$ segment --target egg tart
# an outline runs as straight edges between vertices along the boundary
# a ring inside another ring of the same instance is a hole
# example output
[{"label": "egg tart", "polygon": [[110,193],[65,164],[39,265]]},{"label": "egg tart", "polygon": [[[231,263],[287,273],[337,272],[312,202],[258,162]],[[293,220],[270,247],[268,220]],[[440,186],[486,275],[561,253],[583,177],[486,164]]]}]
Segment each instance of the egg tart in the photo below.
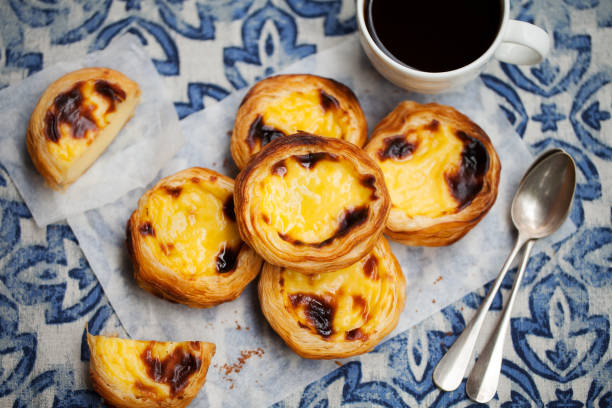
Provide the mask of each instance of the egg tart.
[{"label": "egg tart", "polygon": [[303,133],[299,133],[274,140],[259,154],[253,157],[237,177],[234,197],[238,227],[242,238],[269,263],[311,274],[339,269],[355,263],[370,251],[381,235],[390,207],[390,201],[381,171],[375,163],[357,146],[339,139],[325,138]]},{"label": "egg tart", "polygon": [[119,72],[108,68],[84,68],[70,73],[56,80],[45,90],[31,115],[26,135],[26,145],[34,165],[50,187],[59,190],[64,189],[82,175],[105,150],[132,116],[139,101],[140,91],[138,84]]},{"label": "egg tart", "polygon": [[381,237],[370,253],[351,266],[336,271],[311,275],[306,275],[293,270],[265,263],[260,278],[258,290],[262,312],[272,327],[293,350],[302,357],[318,359],[344,358],[368,352],[396,327],[404,306],[406,283],[400,267],[385,238]]},{"label": "egg tart", "polygon": [[251,156],[257,154],[263,147],[276,138],[300,132],[310,133],[344,140],[362,147],[367,139],[367,126],[364,114],[354,93],[346,86],[334,80],[313,75],[302,74],[300,75],[280,75],[267,78],[254,85],[244,98],[237,113],[230,146],[232,156],[238,168],[243,168]]},{"label": "egg tart", "polygon": [[423,105],[409,101],[401,103],[377,125],[365,150],[381,167],[391,198],[392,205],[385,232],[390,238],[413,246],[438,246],[449,245],[461,238],[485,216],[496,200],[501,166],[498,156],[487,134],[467,117],[451,107],[432,103]]},{"label": "egg tart", "polygon": [[176,408],[188,406],[204,384],[210,362],[215,352],[215,344],[197,341],[185,342],[171,342],[141,341],[102,336],[94,336],[88,333],[87,337],[90,353],[90,374],[94,388],[104,399],[107,404],[120,408],[138,408],[153,407]]},{"label": "egg tart", "polygon": [[134,275],[137,282],[142,288],[165,299],[195,307],[208,307],[236,299],[260,271],[262,260],[253,250],[243,243],[235,220],[233,194],[234,184],[233,180],[211,170],[200,168],[190,168],[163,179],[141,197],[135,210],[127,223],[127,244],[134,266]]}]

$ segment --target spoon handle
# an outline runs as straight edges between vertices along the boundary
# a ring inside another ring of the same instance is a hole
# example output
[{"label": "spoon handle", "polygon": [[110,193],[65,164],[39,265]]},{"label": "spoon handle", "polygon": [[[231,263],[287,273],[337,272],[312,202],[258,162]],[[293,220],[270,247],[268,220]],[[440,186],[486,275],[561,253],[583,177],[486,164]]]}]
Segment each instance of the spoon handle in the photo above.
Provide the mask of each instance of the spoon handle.
[{"label": "spoon handle", "polygon": [[485,403],[491,400],[495,395],[498,384],[501,368],[504,342],[508,328],[513,306],[519,291],[520,283],[524,274],[535,240],[529,240],[526,244],[520,267],[515,279],[508,302],[496,329],[474,366],[467,381],[466,388],[466,392],[471,399],[480,403]]},{"label": "spoon handle", "polygon": [[473,318],[445,355],[437,365],[434,371],[433,376],[434,383],[441,389],[445,391],[452,391],[458,388],[462,380],[468,366],[472,359],[472,353],[486,314],[512,262],[521,248],[524,244],[526,240],[519,234],[512,250],[508,256],[499,274],[489,292]]}]

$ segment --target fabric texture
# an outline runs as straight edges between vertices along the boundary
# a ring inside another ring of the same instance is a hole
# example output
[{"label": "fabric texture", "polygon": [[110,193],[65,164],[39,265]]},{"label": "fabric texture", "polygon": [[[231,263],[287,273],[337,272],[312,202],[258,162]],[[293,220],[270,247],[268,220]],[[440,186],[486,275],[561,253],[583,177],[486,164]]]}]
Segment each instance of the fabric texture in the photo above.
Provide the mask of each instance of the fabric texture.
[{"label": "fabric texture", "polygon": [[[612,2],[608,0],[512,0],[511,16],[545,28],[554,40],[549,58],[535,67],[519,67],[492,61],[481,77],[517,133],[535,155],[555,146],[565,149],[576,160],[578,185],[570,218],[577,231],[562,242],[539,241],[533,252],[511,322],[511,336],[506,340],[500,385],[491,407],[612,407],[612,354],[610,344],[610,312],[612,304],[612,136]],[[162,77],[181,119],[290,64],[356,34],[354,1],[332,0],[155,0],[86,0],[78,1],[8,0],[0,4],[0,88],[11,85],[53,63],[105,47],[125,31],[139,37]],[[85,323],[93,333],[126,335],[69,228],[64,222],[38,229],[5,170],[0,165],[0,407],[60,406],[100,406],[103,402],[91,388],[87,372],[89,355],[85,337]],[[411,329],[391,339],[275,405],[281,407],[376,406],[470,406],[463,384],[456,392],[443,393],[434,386],[431,376],[435,365],[474,314],[489,284]],[[503,283],[483,332],[490,332],[507,298],[514,278],[514,269]]]}]

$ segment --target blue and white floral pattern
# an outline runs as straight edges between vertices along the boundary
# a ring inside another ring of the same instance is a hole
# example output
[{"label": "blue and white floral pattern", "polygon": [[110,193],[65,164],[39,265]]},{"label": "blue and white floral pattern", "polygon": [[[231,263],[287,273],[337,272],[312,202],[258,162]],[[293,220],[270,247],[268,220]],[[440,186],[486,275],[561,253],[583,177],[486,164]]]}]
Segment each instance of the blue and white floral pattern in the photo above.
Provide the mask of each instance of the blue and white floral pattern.
[{"label": "blue and white floral pattern", "polygon": [[[480,77],[516,131],[535,154],[556,146],[570,152],[578,167],[578,184],[570,217],[577,231],[558,242],[540,242],[529,262],[505,351],[500,386],[492,407],[612,407],[612,352],[610,348],[610,314],[612,282],[612,138],[612,71],[609,59],[609,40],[612,28],[612,2],[608,0],[511,0],[512,17],[544,26],[553,37],[551,56],[536,67],[522,67],[493,62]],[[165,76],[181,119],[272,73],[279,68],[342,40],[357,30],[353,0],[7,0],[0,5],[0,89],[42,69],[55,51],[70,50],[80,53],[104,48],[124,31],[136,35],[149,52],[159,73]],[[77,240],[67,224],[55,224],[41,230],[35,226],[30,213],[0,163],[0,406],[26,407],[35,406],[103,406],[99,396],[92,391],[86,377],[89,352],[86,342],[85,323],[91,333],[110,332],[126,335],[78,246]],[[451,305],[415,327],[379,345],[374,351],[351,361],[275,405],[279,407],[326,407],[344,405],[396,407],[431,406],[435,407],[474,406],[466,397],[464,384],[451,394],[439,391],[432,382],[431,371],[471,317],[491,284]],[[493,315],[498,315],[512,285],[516,269],[509,273],[493,303]]]}]

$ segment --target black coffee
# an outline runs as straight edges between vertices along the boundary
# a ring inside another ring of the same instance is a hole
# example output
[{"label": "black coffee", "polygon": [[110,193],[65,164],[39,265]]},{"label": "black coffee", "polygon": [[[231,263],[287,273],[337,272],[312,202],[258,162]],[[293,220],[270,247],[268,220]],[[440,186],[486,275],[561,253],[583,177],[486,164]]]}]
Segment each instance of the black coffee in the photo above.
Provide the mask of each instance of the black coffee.
[{"label": "black coffee", "polygon": [[502,0],[368,0],[365,12],[368,29],[375,42],[388,54],[405,65],[425,72],[441,72],[453,70],[464,66],[474,61],[484,53],[493,42],[501,25],[502,17]]}]

